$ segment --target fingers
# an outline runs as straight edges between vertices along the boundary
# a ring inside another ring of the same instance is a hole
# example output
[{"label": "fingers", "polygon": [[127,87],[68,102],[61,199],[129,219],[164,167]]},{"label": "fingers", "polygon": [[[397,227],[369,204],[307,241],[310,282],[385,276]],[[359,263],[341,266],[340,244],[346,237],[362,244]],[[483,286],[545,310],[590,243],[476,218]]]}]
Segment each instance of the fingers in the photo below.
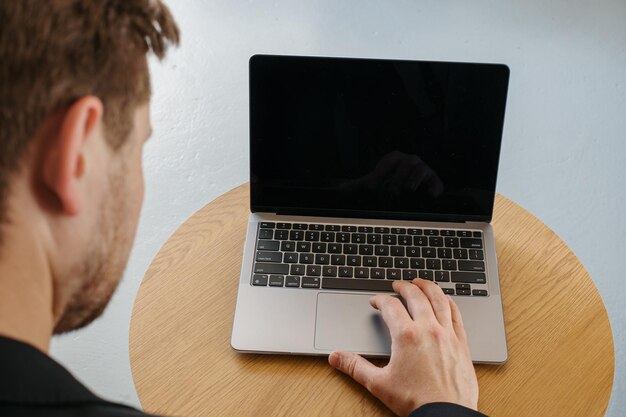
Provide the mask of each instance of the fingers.
[{"label": "fingers", "polygon": [[449,327],[452,325],[451,310],[449,299],[443,292],[439,286],[429,281],[421,279],[413,279],[413,284],[421,289],[427,298],[437,320],[442,326]]},{"label": "fingers", "polygon": [[396,281],[392,284],[395,291],[401,295],[406,302],[409,313],[413,319],[422,321],[431,319],[436,321],[436,318],[433,313],[433,309],[429,300],[422,290],[418,287],[408,282],[400,281]]},{"label": "fingers", "polygon": [[346,374],[369,390],[371,387],[371,382],[375,380],[376,375],[380,370],[380,369],[359,355],[348,352],[334,352],[329,355],[328,361],[330,365]]},{"label": "fingers", "polygon": [[380,311],[383,319],[389,329],[391,337],[395,338],[401,331],[404,328],[412,322],[411,318],[399,299],[397,298],[385,295],[376,295],[370,299],[370,304],[375,308]]},{"label": "fingers", "polygon": [[452,325],[455,332],[458,338],[462,340],[467,340],[463,322],[461,313],[459,308],[452,298],[448,296],[448,300],[450,307],[451,311],[451,315]]}]

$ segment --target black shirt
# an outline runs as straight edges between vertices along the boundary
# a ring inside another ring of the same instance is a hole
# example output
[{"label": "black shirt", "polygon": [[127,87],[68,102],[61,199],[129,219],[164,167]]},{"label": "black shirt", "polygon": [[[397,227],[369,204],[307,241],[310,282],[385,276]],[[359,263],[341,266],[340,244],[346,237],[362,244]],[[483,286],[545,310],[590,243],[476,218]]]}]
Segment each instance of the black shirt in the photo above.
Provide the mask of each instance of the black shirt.
[{"label": "black shirt", "polygon": [[[106,401],[91,392],[58,363],[42,352],[27,344],[0,336],[0,416],[5,417],[79,417],[148,417],[149,415],[130,407]],[[444,403],[431,403],[423,406],[411,413],[410,417],[485,417],[480,413],[457,405]]]}]

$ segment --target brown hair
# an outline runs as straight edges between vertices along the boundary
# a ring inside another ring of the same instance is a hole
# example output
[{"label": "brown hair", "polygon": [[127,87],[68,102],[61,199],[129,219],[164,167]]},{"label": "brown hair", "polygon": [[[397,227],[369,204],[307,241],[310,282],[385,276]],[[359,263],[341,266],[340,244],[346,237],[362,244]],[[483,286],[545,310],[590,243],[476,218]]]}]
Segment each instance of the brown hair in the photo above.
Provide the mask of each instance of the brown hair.
[{"label": "brown hair", "polygon": [[133,111],[136,106],[147,101],[150,95],[150,86],[146,55],[150,50],[159,58],[164,58],[168,44],[179,44],[179,30],[168,8],[159,0],[0,0],[0,225],[6,218],[6,202],[9,191],[9,178],[17,169],[31,141],[48,116],[67,107],[84,95],[94,95],[100,98],[104,106],[103,122],[107,140],[115,150],[122,145],[132,129]]}]

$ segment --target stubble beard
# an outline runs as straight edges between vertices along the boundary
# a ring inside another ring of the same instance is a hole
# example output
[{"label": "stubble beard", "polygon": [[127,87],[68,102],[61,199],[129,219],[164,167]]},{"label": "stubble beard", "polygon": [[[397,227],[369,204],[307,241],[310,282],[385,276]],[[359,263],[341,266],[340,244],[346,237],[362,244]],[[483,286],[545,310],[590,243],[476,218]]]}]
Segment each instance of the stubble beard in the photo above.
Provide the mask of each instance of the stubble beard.
[{"label": "stubble beard", "polygon": [[[70,272],[71,276],[66,282],[73,282],[72,288],[67,290],[70,295],[70,301],[55,326],[54,333],[59,334],[79,329],[86,326],[102,315],[114,293],[120,281],[126,266],[134,235],[126,230],[129,226],[125,220],[126,213],[123,192],[123,174],[109,180],[109,197],[101,207],[100,219],[89,248],[84,251],[85,255]],[[130,237],[124,235],[125,230]]]}]

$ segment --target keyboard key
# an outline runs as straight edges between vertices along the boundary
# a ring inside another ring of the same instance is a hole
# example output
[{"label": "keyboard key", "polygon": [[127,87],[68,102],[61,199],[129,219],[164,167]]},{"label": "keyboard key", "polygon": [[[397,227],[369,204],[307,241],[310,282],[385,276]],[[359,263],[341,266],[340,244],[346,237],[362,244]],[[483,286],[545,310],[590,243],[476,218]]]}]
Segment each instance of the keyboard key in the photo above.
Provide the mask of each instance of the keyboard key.
[{"label": "keyboard key", "polygon": [[388,256],[389,254],[389,246],[383,245],[376,245],[374,249],[375,249],[375,252],[374,253],[378,256]]},{"label": "keyboard key", "polygon": [[457,236],[460,237],[471,237],[472,235],[470,231],[457,231]]},{"label": "keyboard key", "polygon": [[417,270],[411,269],[404,269],[402,272],[402,279],[405,280],[412,280],[416,278],[418,278]]},{"label": "keyboard key", "polygon": [[369,278],[369,270],[368,268],[356,267],[354,273],[355,278]]},{"label": "keyboard key", "polygon": [[422,279],[433,281],[434,280],[434,276],[433,271],[427,270],[420,270],[418,273],[418,277]]},{"label": "keyboard key", "polygon": [[343,243],[350,243],[350,234],[348,233],[337,233],[336,236],[336,242]]},{"label": "keyboard key", "polygon": [[344,278],[352,278],[353,276],[353,269],[352,267],[348,267],[344,266],[338,268],[338,276]]},{"label": "keyboard key", "polygon": [[365,226],[359,226],[357,230],[358,230],[359,233],[373,233],[374,231],[373,227]]},{"label": "keyboard key", "polygon": [[436,252],[436,250],[437,249],[428,247],[429,248],[422,248],[422,256],[426,258],[435,258],[437,257]]},{"label": "keyboard key", "polygon": [[280,275],[270,275],[269,280],[269,286],[274,287],[283,287],[284,281],[284,276]]},{"label": "keyboard key", "polygon": [[407,235],[400,235],[402,236],[398,236],[398,244],[400,245],[407,246],[411,246],[413,242],[413,240],[411,236]]},{"label": "keyboard key", "polygon": [[311,276],[320,276],[321,274],[321,266],[317,265],[308,265],[306,268],[306,275]]},{"label": "keyboard key", "polygon": [[271,274],[287,275],[289,271],[289,264],[264,263],[255,263],[254,273]]},{"label": "keyboard key", "polygon": [[272,239],[274,234],[274,230],[270,229],[261,229],[259,232],[258,237],[259,235],[259,239]]},{"label": "keyboard key", "polygon": [[305,265],[296,264],[292,264],[291,266],[290,273],[292,275],[304,275],[305,273]]},{"label": "keyboard key", "polygon": [[461,238],[460,240],[460,244],[462,248],[481,249],[482,249],[482,239],[472,238]]},{"label": "keyboard key", "polygon": [[406,230],[409,235],[422,235],[423,233],[422,229],[410,228]]},{"label": "keyboard key", "polygon": [[453,252],[454,258],[457,259],[468,259],[468,250],[466,249],[454,249]]},{"label": "keyboard key", "polygon": [[296,223],[294,224],[293,225],[293,229],[298,230],[302,230],[304,231],[308,229],[308,225],[303,223]]},{"label": "keyboard key", "polygon": [[[289,236],[289,230],[275,230],[274,233],[274,239],[279,240],[288,240]],[[266,229],[262,229],[261,232],[265,231]],[[271,230],[268,229],[270,232]]]},{"label": "keyboard key", "polygon": [[450,280],[449,272],[445,271],[435,271],[435,281],[438,282],[449,282]]},{"label": "keyboard key", "polygon": [[441,268],[441,261],[438,259],[427,259],[426,261],[426,265],[427,269],[434,270],[442,269]]},{"label": "keyboard key", "polygon": [[285,287],[300,287],[300,277],[296,276],[287,276],[285,282]]},{"label": "keyboard key", "polygon": [[409,259],[405,257],[396,257],[394,260],[394,267],[397,268],[408,268],[409,266]]},{"label": "keyboard key", "polygon": [[301,253],[299,257],[299,263],[304,264],[313,264],[314,260],[314,255],[310,253]]},{"label": "keyboard key", "polygon": [[340,226],[338,225],[325,225],[325,230],[328,231],[336,232],[340,231]]},{"label": "keyboard key", "polygon": [[371,278],[374,279],[385,279],[385,270],[381,268],[372,268],[370,272],[371,274]]},{"label": "keyboard key", "polygon": [[322,275],[326,277],[336,277],[337,275],[337,267],[335,266],[324,266],[322,269]]},{"label": "keyboard key", "polygon": [[390,229],[387,227],[375,227],[374,232],[380,234],[386,234],[390,233]]},{"label": "keyboard key", "polygon": [[456,234],[454,230],[441,230],[440,233],[441,236],[449,237],[450,236],[455,236]]},{"label": "keyboard key", "polygon": [[448,248],[438,248],[437,250],[437,254],[438,258],[444,259],[448,259],[452,258],[452,250]]},{"label": "keyboard key", "polygon": [[455,237],[446,237],[444,240],[445,246],[449,248],[458,248],[459,246],[459,239]]},{"label": "keyboard key", "polygon": [[331,255],[331,264],[334,265],[342,266],[346,264],[346,256],[344,255]]},{"label": "keyboard key", "polygon": [[277,223],[276,227],[279,229],[291,229],[291,224],[287,223]]},{"label": "keyboard key", "polygon": [[312,246],[312,252],[315,253],[326,253],[327,251],[327,244],[325,243],[313,243]]},{"label": "keyboard key", "polygon": [[380,235],[376,234],[368,234],[367,237],[367,243],[372,244],[380,244],[382,240]]},{"label": "keyboard key", "polygon": [[366,235],[362,233],[353,233],[351,237],[351,242],[354,243],[361,244],[365,243],[366,239]]},{"label": "keyboard key", "polygon": [[442,289],[444,293],[445,294],[450,295],[454,295],[454,289],[450,288],[442,288]]},{"label": "keyboard key", "polygon": [[462,289],[467,289],[467,290],[471,289],[471,288],[470,284],[456,284],[455,286],[457,290]]},{"label": "keyboard key", "polygon": [[419,247],[408,247],[410,248],[406,248],[406,256],[411,257],[419,257],[421,252]]},{"label": "keyboard key", "polygon": [[478,289],[475,289],[471,291],[474,296],[487,296],[488,294],[487,290]]},{"label": "keyboard key", "polygon": [[413,242],[414,246],[418,246],[422,247],[424,246],[428,246],[428,242],[427,237],[421,236],[415,236]]},{"label": "keyboard key", "polygon": [[402,278],[401,273],[402,272],[398,269],[387,269],[387,273],[386,276],[388,280],[399,280]]},{"label": "keyboard key", "polygon": [[320,286],[320,278],[318,277],[308,277],[304,276],[306,277],[302,277],[302,283],[301,287],[304,288],[319,288]]},{"label": "keyboard key", "polygon": [[349,255],[351,256],[347,256],[347,265],[352,266],[361,266],[362,259],[361,256],[353,255]]},{"label": "keyboard key", "polygon": [[328,252],[332,254],[335,253],[341,253],[342,251],[342,245],[340,244],[336,244],[336,243],[334,244],[329,244],[328,247]]},{"label": "keyboard key", "polygon": [[315,257],[315,263],[319,265],[328,265],[330,261],[329,255],[325,254],[316,254]]},{"label": "keyboard key", "polygon": [[434,247],[443,247],[443,238],[441,237],[430,237],[429,240],[429,246]]},{"label": "keyboard key", "polygon": [[486,283],[486,277],[485,273],[475,272],[451,272],[451,281],[454,282],[475,283],[482,284]]},{"label": "keyboard key", "polygon": [[378,262],[377,261],[377,257],[373,256],[364,256],[363,259],[363,266],[370,267],[376,267]]},{"label": "keyboard key", "polygon": [[378,259],[379,267],[385,267],[387,268],[392,267],[393,263],[393,258],[391,257],[379,257]]},{"label": "keyboard key", "polygon": [[371,245],[359,245],[359,254],[362,255],[373,255],[373,251],[374,247]]},{"label": "keyboard key", "polygon": [[442,261],[442,269],[449,271],[455,271],[457,268],[457,261],[455,260],[446,259]]},{"label": "keyboard key", "polygon": [[307,231],[305,237],[306,241],[312,242],[319,241],[320,239],[320,232],[318,231]]},{"label": "keyboard key", "polygon": [[275,223],[271,222],[261,222],[260,224],[260,228],[265,229],[271,229],[275,228]]},{"label": "keyboard key", "polygon": [[392,285],[392,281],[364,279],[354,279],[330,278],[324,278],[322,282],[322,288],[325,289],[352,290],[375,291],[387,291],[385,292],[393,291]]},{"label": "keyboard key", "polygon": [[311,243],[307,242],[298,242],[296,246],[298,252],[311,252]]},{"label": "keyboard key", "polygon": [[[280,243],[277,241],[264,240],[260,240],[258,243],[257,248],[258,250],[267,251],[277,251],[279,248]],[[288,242],[283,242],[286,243]]]},{"label": "keyboard key", "polygon": [[352,233],[357,232],[357,227],[355,226],[342,226],[342,232],[348,232]]},{"label": "keyboard key", "polygon": [[439,231],[435,229],[425,229],[424,232],[425,235],[430,236],[437,236],[439,235]]},{"label": "keyboard key", "polygon": [[384,244],[389,245],[396,245],[397,243],[397,236],[393,235],[383,235],[383,236],[382,240]]},{"label": "keyboard key", "polygon": [[391,256],[405,256],[405,248],[401,246],[393,246],[390,248],[390,252]]},{"label": "keyboard key", "polygon": [[476,238],[481,238],[482,236],[482,232],[480,231],[473,231],[473,237]]},{"label": "keyboard key", "polygon": [[406,229],[404,228],[391,228],[391,233],[394,234],[398,235],[402,235],[406,234]]},{"label": "keyboard key", "polygon": [[324,225],[318,224],[309,224],[309,230],[316,231],[323,231],[324,229]]},{"label": "keyboard key", "polygon": [[335,238],[335,233],[333,232],[322,232],[321,235],[321,241],[324,242],[334,242]]},{"label": "keyboard key", "polygon": [[410,260],[410,267],[414,269],[425,269],[425,260],[420,258],[421,259],[417,259],[413,258],[411,259]]},{"label": "keyboard key", "polygon": [[298,263],[299,257],[297,253],[285,253],[284,258],[284,262],[287,263]]},{"label": "keyboard key", "polygon": [[458,290],[457,288],[456,293],[456,295],[470,295],[471,293],[471,291],[469,290]]},{"label": "keyboard key", "polygon": [[467,271],[484,272],[485,270],[485,265],[483,261],[462,260],[458,260],[458,269],[462,271]]},{"label": "keyboard key", "polygon": [[293,241],[300,241],[304,240],[304,234],[305,232],[301,230],[291,230],[289,234],[289,239]]},{"label": "keyboard key", "polygon": [[280,244],[281,248],[281,251],[286,252],[291,252],[295,251],[296,246],[295,242],[286,241],[282,241]]},{"label": "keyboard key", "polygon": [[357,254],[358,250],[358,245],[354,244],[347,244],[343,245],[343,253],[346,254]]},{"label": "keyboard key", "polygon": [[476,260],[484,260],[484,255],[482,250],[474,249],[470,249],[469,252],[469,259]]},{"label": "keyboard key", "polygon": [[253,277],[252,284],[255,286],[267,286],[268,280],[268,275],[264,274],[254,274]]}]

